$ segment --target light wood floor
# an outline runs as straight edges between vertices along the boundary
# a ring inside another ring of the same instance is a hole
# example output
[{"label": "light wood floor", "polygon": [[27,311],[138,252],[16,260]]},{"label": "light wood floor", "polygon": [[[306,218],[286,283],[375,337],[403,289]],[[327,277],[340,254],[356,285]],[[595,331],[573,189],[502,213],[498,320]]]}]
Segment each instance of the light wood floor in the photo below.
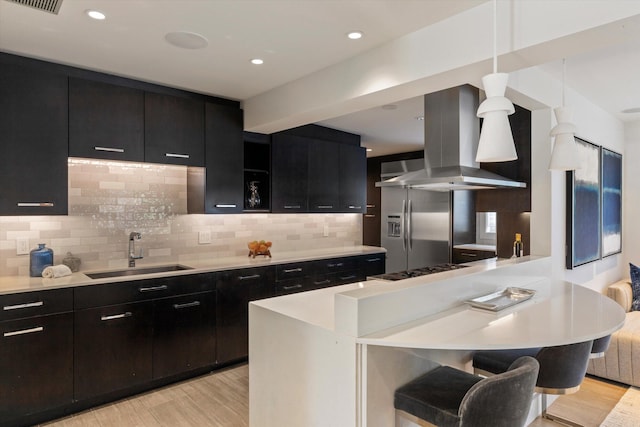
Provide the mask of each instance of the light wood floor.
[{"label": "light wood floor", "polygon": [[[159,427],[243,427],[249,425],[248,392],[249,388],[248,365],[245,364],[216,372],[90,410],[42,425],[48,427]],[[579,392],[558,398],[549,408],[549,412],[578,423],[586,427],[598,427],[626,391],[628,387],[587,377],[584,381]],[[529,427],[558,427],[559,424],[538,418]]]}]

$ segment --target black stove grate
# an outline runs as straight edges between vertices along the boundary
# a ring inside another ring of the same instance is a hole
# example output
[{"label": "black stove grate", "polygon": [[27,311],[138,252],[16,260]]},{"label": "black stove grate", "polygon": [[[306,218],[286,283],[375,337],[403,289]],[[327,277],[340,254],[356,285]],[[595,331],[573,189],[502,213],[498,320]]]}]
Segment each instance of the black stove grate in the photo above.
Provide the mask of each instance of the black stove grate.
[{"label": "black stove grate", "polygon": [[397,272],[375,276],[371,277],[375,279],[389,280],[393,281],[406,279],[431,274],[463,268],[468,267],[463,265],[447,263],[443,263],[427,267],[420,268]]}]

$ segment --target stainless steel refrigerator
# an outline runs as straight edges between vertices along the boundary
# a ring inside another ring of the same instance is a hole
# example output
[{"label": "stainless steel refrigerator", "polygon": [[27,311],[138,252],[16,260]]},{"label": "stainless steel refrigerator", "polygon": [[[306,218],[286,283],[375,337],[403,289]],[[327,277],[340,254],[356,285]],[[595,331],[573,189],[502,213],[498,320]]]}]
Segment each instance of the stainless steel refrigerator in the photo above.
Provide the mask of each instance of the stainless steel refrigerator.
[{"label": "stainless steel refrigerator", "polygon": [[381,190],[381,244],[387,250],[386,263],[386,272],[388,273],[430,266],[450,262],[450,248],[452,224],[451,213],[451,191],[435,191],[415,190],[400,188],[382,188]]}]

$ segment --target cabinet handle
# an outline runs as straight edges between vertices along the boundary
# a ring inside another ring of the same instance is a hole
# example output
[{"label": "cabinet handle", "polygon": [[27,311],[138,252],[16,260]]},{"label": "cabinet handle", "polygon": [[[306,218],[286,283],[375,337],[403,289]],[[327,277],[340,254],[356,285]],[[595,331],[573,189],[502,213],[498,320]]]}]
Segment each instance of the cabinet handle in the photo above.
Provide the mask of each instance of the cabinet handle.
[{"label": "cabinet handle", "polygon": [[460,254],[461,256],[476,257],[477,255],[478,254],[472,253],[467,253],[461,252]]},{"label": "cabinet handle", "polygon": [[44,305],[43,301],[36,301],[38,302],[33,302],[14,305],[6,306],[3,307],[3,310],[6,311],[20,309],[30,308],[43,306]]},{"label": "cabinet handle", "polygon": [[295,284],[297,285],[283,286],[283,288],[284,290],[288,290],[297,289],[302,287],[302,284]]},{"label": "cabinet handle", "polygon": [[364,217],[369,218],[374,218],[377,216],[374,214],[365,214]]},{"label": "cabinet handle", "polygon": [[218,208],[235,208],[238,206],[235,204],[216,204],[215,207]]},{"label": "cabinet handle", "polygon": [[372,258],[365,260],[368,262],[376,262],[381,261],[381,258],[377,257],[379,258]]},{"label": "cabinet handle", "polygon": [[361,206],[349,205],[348,208],[351,209],[361,209]]},{"label": "cabinet handle", "polygon": [[299,209],[302,207],[299,205],[283,205],[284,209]]},{"label": "cabinet handle", "polygon": [[326,279],[318,282],[314,282],[314,286],[315,285],[329,284],[332,282],[328,279]]},{"label": "cabinet handle", "polygon": [[164,290],[168,289],[167,285],[162,285],[158,286],[148,287],[139,288],[139,292],[151,292]]},{"label": "cabinet handle", "polygon": [[8,332],[3,333],[3,337],[8,337],[27,334],[39,332],[43,332],[44,328],[40,326],[41,327],[36,327],[27,329]]},{"label": "cabinet handle", "polygon": [[17,205],[19,207],[54,207],[54,203],[52,202],[18,202]]},{"label": "cabinet handle", "polygon": [[286,269],[282,271],[285,273],[292,273],[297,272],[301,272],[304,270],[301,268],[294,268],[292,269]]},{"label": "cabinet handle", "polygon": [[101,316],[101,321],[107,321],[111,320],[120,319],[133,316],[131,312],[127,312],[123,313],[114,315],[107,315]]},{"label": "cabinet handle", "polygon": [[319,209],[333,209],[333,205],[317,205],[316,208]]},{"label": "cabinet handle", "polygon": [[189,159],[190,157],[190,155],[189,154],[171,153],[165,153],[166,158],[167,157],[176,158]]},{"label": "cabinet handle", "polygon": [[367,203],[366,208],[375,208],[375,205],[373,204],[368,204]]},{"label": "cabinet handle", "polygon": [[252,274],[254,275],[243,276],[239,276],[238,279],[241,280],[245,280],[256,279],[261,277],[261,275],[257,274]]},{"label": "cabinet handle", "polygon": [[358,276],[354,275],[351,275],[347,276],[342,276],[341,275],[340,280],[349,280],[354,279]]},{"label": "cabinet handle", "polygon": [[199,306],[201,305],[200,301],[192,301],[194,302],[179,304],[173,304],[174,309],[178,310],[181,309],[194,307]]},{"label": "cabinet handle", "polygon": [[99,146],[95,146],[94,149],[96,151],[114,152],[119,153],[124,153],[125,151],[125,149],[121,148],[103,147]]},{"label": "cabinet handle", "polygon": [[332,263],[326,265],[330,268],[340,267],[344,266],[344,263],[340,262],[342,263]]}]

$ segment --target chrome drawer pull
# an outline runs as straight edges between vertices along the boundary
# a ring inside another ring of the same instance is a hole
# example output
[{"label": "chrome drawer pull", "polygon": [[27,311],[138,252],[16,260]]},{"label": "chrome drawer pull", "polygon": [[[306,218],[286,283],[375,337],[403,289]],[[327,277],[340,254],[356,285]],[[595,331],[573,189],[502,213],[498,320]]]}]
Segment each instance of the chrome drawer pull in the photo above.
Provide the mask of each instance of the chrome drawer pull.
[{"label": "chrome drawer pull", "polygon": [[302,287],[302,284],[298,284],[294,285],[288,286],[283,286],[283,289],[286,290],[297,289]]},{"label": "chrome drawer pull", "polygon": [[359,206],[349,205],[348,208],[351,209],[361,209],[361,206]]},{"label": "chrome drawer pull", "polygon": [[282,271],[285,273],[292,273],[297,272],[301,272],[304,270],[301,268],[295,268],[293,269],[286,269]]},{"label": "chrome drawer pull", "polygon": [[262,276],[258,274],[254,274],[254,275],[243,276],[239,276],[238,279],[241,280],[245,280],[256,279],[261,277]]},{"label": "chrome drawer pull", "polygon": [[139,292],[148,292],[159,291],[168,289],[167,285],[162,285],[158,286],[150,287],[139,288]]},{"label": "chrome drawer pull", "polygon": [[377,216],[373,214],[365,214],[364,217],[369,218],[374,218]]},{"label": "chrome drawer pull", "polygon": [[238,206],[235,204],[216,204],[215,207],[218,208],[235,208]]},{"label": "chrome drawer pull", "polygon": [[45,329],[42,327],[35,327],[33,328],[8,332],[3,333],[3,337],[8,337],[27,334],[39,332],[43,331]]},{"label": "chrome drawer pull", "polygon": [[332,209],[333,207],[333,205],[319,205],[317,206],[316,207],[316,208],[321,209]]},{"label": "chrome drawer pull", "polygon": [[96,151],[114,152],[119,153],[124,153],[126,149],[120,148],[105,147],[95,146],[94,149]]},{"label": "chrome drawer pull", "polygon": [[344,266],[344,263],[333,263],[326,265],[330,268],[340,267]]},{"label": "chrome drawer pull", "polygon": [[165,153],[165,155],[166,157],[177,158],[189,159],[191,155],[187,154],[171,153]]},{"label": "chrome drawer pull", "polygon": [[111,320],[120,319],[133,316],[131,312],[126,312],[124,313],[113,315],[109,315],[101,316],[101,320],[103,321],[107,321]]},{"label": "chrome drawer pull", "polygon": [[373,204],[368,204],[367,203],[366,208],[375,208],[375,205]]},{"label": "chrome drawer pull", "polygon": [[19,207],[53,207],[55,203],[51,202],[18,202],[17,205]]},{"label": "chrome drawer pull", "polygon": [[302,207],[299,205],[284,205],[284,209],[299,209]]},{"label": "chrome drawer pull", "polygon": [[371,258],[373,259],[368,259],[365,261],[370,262],[376,262],[381,261],[381,258]]},{"label": "chrome drawer pull", "polygon": [[173,304],[174,309],[180,309],[189,308],[193,307],[200,306],[200,301],[192,301],[194,302],[179,304]]},{"label": "chrome drawer pull", "polygon": [[478,254],[471,253],[467,253],[461,252],[460,255],[463,256],[476,257],[477,255]]},{"label": "chrome drawer pull", "polygon": [[325,280],[317,282],[314,282],[314,285],[316,285],[328,284],[332,282],[328,279],[325,279]]},{"label": "chrome drawer pull", "polygon": [[44,305],[43,301],[38,301],[36,302],[26,303],[14,305],[6,306],[3,307],[3,310],[6,311],[20,309],[30,308],[43,306]]},{"label": "chrome drawer pull", "polygon": [[354,279],[358,276],[354,275],[348,275],[350,276],[346,276],[340,277],[340,280],[349,280]]}]

